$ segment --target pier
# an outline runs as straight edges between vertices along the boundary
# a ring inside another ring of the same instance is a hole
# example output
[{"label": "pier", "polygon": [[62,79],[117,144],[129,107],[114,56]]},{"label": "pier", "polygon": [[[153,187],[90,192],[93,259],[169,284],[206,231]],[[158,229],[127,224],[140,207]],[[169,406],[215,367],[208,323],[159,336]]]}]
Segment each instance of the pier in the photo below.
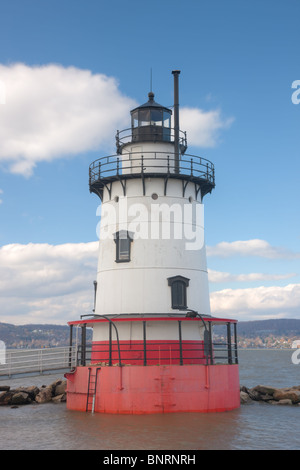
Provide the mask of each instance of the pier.
[{"label": "pier", "polygon": [[52,371],[68,371],[76,365],[77,346],[69,346],[67,347],[61,347],[37,349],[7,349],[4,354],[3,350],[0,365],[0,380],[25,375],[43,374]]}]

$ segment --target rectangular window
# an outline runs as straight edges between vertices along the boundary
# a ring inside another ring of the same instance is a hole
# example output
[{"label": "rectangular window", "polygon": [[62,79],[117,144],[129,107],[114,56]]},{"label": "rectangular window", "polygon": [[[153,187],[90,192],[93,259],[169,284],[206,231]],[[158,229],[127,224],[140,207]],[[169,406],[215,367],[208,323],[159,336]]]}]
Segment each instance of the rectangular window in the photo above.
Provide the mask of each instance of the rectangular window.
[{"label": "rectangular window", "polygon": [[128,239],[119,239],[118,250],[118,256],[119,260],[123,260],[129,261],[130,259],[130,240]]},{"label": "rectangular window", "polygon": [[173,276],[175,277],[168,278],[168,284],[171,288],[171,301],[172,309],[183,309],[188,308],[187,305],[187,287],[189,284],[189,279],[186,278],[182,276]]},{"label": "rectangular window", "polygon": [[183,283],[179,281],[173,283],[172,288],[172,308],[177,309],[186,307],[186,285]]},{"label": "rectangular window", "polygon": [[123,230],[119,232],[117,232],[114,236],[114,240],[116,244],[116,262],[129,262],[130,260],[130,251],[132,239],[132,235],[128,232]]}]

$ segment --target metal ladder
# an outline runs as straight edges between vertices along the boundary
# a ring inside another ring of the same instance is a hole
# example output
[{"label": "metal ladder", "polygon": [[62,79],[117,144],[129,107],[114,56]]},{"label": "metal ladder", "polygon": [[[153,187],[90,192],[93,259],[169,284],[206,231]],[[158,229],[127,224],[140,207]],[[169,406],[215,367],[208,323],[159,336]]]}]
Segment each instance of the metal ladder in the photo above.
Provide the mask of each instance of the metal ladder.
[{"label": "metal ladder", "polygon": [[89,367],[88,388],[87,394],[86,411],[87,412],[92,411],[90,412],[94,413],[97,385],[97,381],[98,371],[102,368],[98,367],[96,368],[94,367]]}]

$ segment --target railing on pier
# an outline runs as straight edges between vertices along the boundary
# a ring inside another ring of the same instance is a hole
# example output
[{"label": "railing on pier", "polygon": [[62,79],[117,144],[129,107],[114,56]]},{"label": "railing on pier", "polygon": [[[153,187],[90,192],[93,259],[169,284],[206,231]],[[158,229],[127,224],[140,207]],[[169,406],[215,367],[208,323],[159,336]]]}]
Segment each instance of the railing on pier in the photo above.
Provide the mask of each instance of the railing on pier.
[{"label": "railing on pier", "polygon": [[14,350],[6,349],[4,359],[3,357],[0,366],[0,377],[9,377],[22,374],[36,373],[40,374],[49,371],[63,370],[73,368],[76,364],[77,349],[76,346],[62,347],[36,349],[16,349]]}]

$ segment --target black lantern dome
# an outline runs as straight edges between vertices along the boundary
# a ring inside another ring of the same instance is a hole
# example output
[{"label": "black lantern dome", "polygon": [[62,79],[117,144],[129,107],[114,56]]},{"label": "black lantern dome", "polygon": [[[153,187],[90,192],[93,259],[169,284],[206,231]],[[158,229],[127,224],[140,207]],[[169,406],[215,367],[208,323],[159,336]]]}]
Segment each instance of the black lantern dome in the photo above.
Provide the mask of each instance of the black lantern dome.
[{"label": "black lantern dome", "polygon": [[171,119],[172,111],[154,101],[154,92],[148,93],[149,100],[144,104],[132,110],[131,113],[132,141],[135,142],[159,142],[163,141],[167,142],[171,141]]}]

